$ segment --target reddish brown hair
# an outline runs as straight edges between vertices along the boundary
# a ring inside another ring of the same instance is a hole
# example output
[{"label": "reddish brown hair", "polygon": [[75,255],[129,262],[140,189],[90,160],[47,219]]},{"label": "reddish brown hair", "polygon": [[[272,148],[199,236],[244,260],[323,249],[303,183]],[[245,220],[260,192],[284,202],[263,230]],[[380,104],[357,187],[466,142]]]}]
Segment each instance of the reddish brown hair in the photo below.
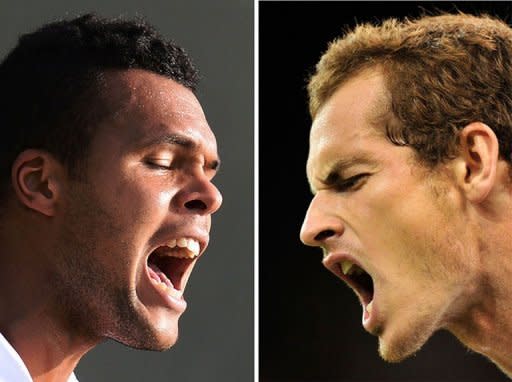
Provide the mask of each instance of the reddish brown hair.
[{"label": "reddish brown hair", "polygon": [[501,157],[512,163],[512,29],[502,21],[487,16],[457,15],[426,16],[420,19],[400,21],[390,19],[377,26],[366,24],[358,26],[341,38],[333,41],[317,65],[316,72],[311,78],[308,86],[310,112],[313,120],[321,107],[345,81],[365,69],[376,67],[383,69],[387,88],[391,97],[385,125],[387,137],[395,144],[408,145],[415,149],[421,161],[432,166],[453,156],[458,150],[458,131],[471,122],[479,121],[489,125],[498,137]]}]

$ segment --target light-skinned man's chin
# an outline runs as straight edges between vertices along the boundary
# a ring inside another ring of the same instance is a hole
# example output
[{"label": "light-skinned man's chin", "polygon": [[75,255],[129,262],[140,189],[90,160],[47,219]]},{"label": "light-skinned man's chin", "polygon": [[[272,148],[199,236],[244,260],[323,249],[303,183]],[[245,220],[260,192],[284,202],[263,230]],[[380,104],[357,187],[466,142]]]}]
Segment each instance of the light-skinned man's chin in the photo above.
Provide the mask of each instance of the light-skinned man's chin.
[{"label": "light-skinned man's chin", "polygon": [[386,335],[387,333],[381,333],[379,336],[379,349],[378,349],[380,357],[384,360],[391,363],[398,363],[412,356],[421,349],[421,348],[427,341],[432,334],[420,333],[409,334],[408,336]]}]

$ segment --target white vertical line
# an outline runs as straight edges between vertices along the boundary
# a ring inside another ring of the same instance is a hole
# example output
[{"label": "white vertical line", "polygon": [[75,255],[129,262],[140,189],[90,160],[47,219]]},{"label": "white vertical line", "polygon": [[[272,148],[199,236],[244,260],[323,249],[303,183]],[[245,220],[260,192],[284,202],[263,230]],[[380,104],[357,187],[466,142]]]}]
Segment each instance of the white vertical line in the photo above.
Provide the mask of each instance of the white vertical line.
[{"label": "white vertical line", "polygon": [[259,67],[259,48],[258,44],[259,38],[259,5],[258,0],[254,0],[254,382],[259,382],[259,86],[259,75],[258,71]]}]

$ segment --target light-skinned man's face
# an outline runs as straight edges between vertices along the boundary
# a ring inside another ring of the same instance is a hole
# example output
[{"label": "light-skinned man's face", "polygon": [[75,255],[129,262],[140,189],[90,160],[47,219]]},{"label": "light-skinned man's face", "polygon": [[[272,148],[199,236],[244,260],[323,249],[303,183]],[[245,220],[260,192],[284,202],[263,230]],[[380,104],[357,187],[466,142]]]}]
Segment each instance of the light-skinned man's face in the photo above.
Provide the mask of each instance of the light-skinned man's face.
[{"label": "light-skinned man's face", "polygon": [[109,337],[133,347],[158,350],[167,348],[176,342],[178,320],[186,307],[183,291],[198,257],[208,245],[211,216],[221,205],[221,195],[212,182],[218,163],[216,140],[208,125],[199,102],[190,90],[167,78],[140,69],[107,73],[104,98],[113,105],[114,113],[98,127],[92,141],[86,166],[86,181],[71,181],[63,200],[61,228],[55,260],[55,283],[57,292],[68,312],[80,325],[80,330],[90,336]]},{"label": "light-skinned man's face", "polygon": [[461,204],[459,194],[440,167],[431,172],[417,164],[412,148],[394,145],[385,137],[384,126],[376,127],[373,122],[386,93],[382,75],[376,70],[366,70],[345,82],[322,107],[313,122],[310,139],[310,149],[307,166],[307,176],[314,194],[301,231],[301,238],[307,245],[323,247],[324,253],[324,265],[352,288],[358,296],[363,308],[362,320],[365,330],[379,337],[379,351],[385,360],[398,361],[418,350],[434,331],[445,326],[462,311],[466,309],[476,273],[476,260],[466,244],[473,241],[466,233],[464,222],[458,209]]}]

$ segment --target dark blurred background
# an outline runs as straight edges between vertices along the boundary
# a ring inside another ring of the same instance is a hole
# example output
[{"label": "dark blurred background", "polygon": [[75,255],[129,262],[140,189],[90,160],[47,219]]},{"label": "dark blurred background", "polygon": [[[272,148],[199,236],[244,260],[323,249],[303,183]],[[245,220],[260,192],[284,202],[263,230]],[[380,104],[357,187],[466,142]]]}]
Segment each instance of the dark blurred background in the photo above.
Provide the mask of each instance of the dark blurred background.
[{"label": "dark blurred background", "polygon": [[364,331],[361,325],[361,308],[353,292],[321,266],[321,251],[303,246],[299,240],[299,230],[311,197],[305,175],[310,119],[307,112],[306,81],[329,41],[341,35],[344,29],[354,26],[356,22],[377,21],[391,16],[400,17],[459,10],[468,13],[487,13],[498,16],[509,22],[512,9],[511,2],[259,2],[259,264],[260,304],[259,327],[260,381],[433,381],[504,381],[508,380],[490,361],[467,350],[446,332],[437,333],[417,355],[399,364],[388,364],[380,359],[377,352],[377,339]]}]

